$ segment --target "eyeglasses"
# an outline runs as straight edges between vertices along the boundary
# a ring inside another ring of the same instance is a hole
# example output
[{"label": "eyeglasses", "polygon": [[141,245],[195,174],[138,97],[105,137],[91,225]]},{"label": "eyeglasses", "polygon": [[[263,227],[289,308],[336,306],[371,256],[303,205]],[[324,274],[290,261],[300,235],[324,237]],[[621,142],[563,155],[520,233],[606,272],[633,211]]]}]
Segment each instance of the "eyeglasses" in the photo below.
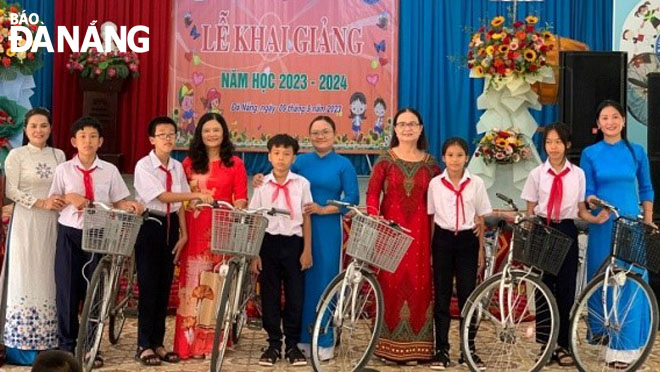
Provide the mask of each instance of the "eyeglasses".
[{"label": "eyeglasses", "polygon": [[166,140],[175,139],[176,137],[176,133],[160,133],[162,134],[157,134],[153,136],[156,137],[162,140]]},{"label": "eyeglasses", "polygon": [[310,132],[310,136],[313,137],[327,137],[331,135],[332,133],[332,131],[328,130],[324,130],[320,131],[314,131]]},{"label": "eyeglasses", "polygon": [[402,128],[416,129],[422,126],[423,125],[418,122],[398,122],[394,125],[397,127]]}]

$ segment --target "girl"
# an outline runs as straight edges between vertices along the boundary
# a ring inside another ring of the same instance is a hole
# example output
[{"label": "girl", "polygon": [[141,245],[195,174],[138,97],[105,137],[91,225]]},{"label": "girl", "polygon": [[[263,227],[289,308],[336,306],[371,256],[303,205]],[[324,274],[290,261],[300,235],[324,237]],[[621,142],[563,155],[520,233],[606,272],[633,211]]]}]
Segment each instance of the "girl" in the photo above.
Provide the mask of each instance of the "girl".
[{"label": "girl", "polygon": [[[578,216],[591,223],[602,223],[609,217],[605,211],[594,217],[587,211],[585,201],[585,176],[583,170],[569,162],[566,157],[566,152],[570,146],[570,133],[568,127],[560,122],[546,126],[543,137],[547,158],[546,162],[538,166],[530,172],[520,198],[527,201],[527,215],[538,215],[550,226],[564,233],[572,239],[573,243],[557,276],[545,273],[542,280],[551,290],[557,301],[560,316],[559,320],[560,324],[558,346],[549,362],[557,362],[559,366],[566,367],[575,365],[569,349],[569,314],[574,301],[578,259],[577,230],[574,221]],[[536,318],[537,342],[547,344],[548,324],[547,311],[542,314],[538,313]],[[541,307],[537,301],[543,301],[543,296],[536,296],[537,306]]]},{"label": "girl", "polygon": [[[431,246],[432,250],[433,276],[435,295],[434,317],[435,327],[435,353],[431,365],[431,369],[444,370],[450,365],[449,346],[450,307],[454,278],[456,283],[459,308],[462,309],[469,295],[475,288],[478,266],[483,266],[484,257],[480,242],[483,236],[481,230],[475,222],[475,216],[480,218],[492,211],[483,180],[475,175],[471,175],[465,168],[468,158],[468,147],[465,140],[456,137],[446,140],[442,148],[442,155],[446,168],[444,172],[430,181],[428,193],[428,214],[433,216],[434,226]],[[471,350],[476,363],[482,365],[478,356]],[[463,364],[464,358],[462,354],[458,364]]]},{"label": "girl", "polygon": [[[586,196],[587,201],[594,197],[600,198],[619,208],[621,215],[637,216],[640,212],[641,201],[645,223],[652,223],[654,193],[651,181],[648,156],[640,145],[630,143],[624,136],[625,119],[626,115],[624,108],[617,102],[606,100],[597,108],[598,142],[584,149],[581,156],[580,166],[584,169],[586,180]],[[613,368],[626,369],[640,357],[639,349],[645,340],[644,336],[648,331],[650,315],[645,308],[645,301],[634,295],[632,287],[625,285],[619,300],[620,306],[629,306],[631,313],[627,315],[631,319],[621,331],[611,333],[604,351],[606,361]],[[613,219],[609,219],[601,224],[590,224],[589,229],[589,237],[587,251],[587,278],[591,280],[604,260],[610,253]],[[602,305],[594,304],[588,310],[596,315],[602,314]],[[602,332],[601,326],[593,323],[594,332]]]},{"label": "girl", "polygon": [[354,133],[354,138],[356,141],[359,140],[361,128],[362,121],[366,120],[366,114],[365,114],[367,106],[366,103],[366,96],[361,92],[356,92],[351,95],[349,102],[350,104],[350,113],[349,118],[352,119],[352,129]]}]

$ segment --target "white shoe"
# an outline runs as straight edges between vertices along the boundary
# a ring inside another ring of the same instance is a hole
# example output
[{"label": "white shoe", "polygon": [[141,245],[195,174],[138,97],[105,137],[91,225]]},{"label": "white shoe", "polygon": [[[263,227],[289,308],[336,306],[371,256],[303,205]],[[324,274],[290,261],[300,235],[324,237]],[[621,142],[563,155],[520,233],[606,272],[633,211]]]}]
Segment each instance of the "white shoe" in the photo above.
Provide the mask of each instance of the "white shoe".
[{"label": "white shoe", "polygon": [[329,346],[331,347],[319,347],[319,359],[322,361],[326,361],[334,358],[334,346]]},{"label": "white shoe", "polygon": [[311,358],[311,344],[307,343],[298,343],[297,345],[300,350],[307,359]]}]

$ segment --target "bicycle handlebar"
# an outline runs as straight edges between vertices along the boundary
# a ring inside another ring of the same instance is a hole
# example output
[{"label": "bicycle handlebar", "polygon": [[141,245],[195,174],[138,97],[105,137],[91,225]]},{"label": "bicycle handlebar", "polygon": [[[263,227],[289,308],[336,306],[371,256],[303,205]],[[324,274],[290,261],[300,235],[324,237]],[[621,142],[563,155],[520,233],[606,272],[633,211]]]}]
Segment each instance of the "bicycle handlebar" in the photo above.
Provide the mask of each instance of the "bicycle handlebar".
[{"label": "bicycle handlebar", "polygon": [[519,210],[519,209],[516,205],[512,199],[500,193],[496,193],[496,196],[503,201],[509,205],[514,211],[518,212]]},{"label": "bicycle handlebar", "polygon": [[[328,200],[326,205],[331,205],[335,206],[339,208],[346,208],[351,210],[360,215],[365,216],[365,214],[356,205],[340,201],[334,200]],[[397,229],[407,233],[412,231],[408,229],[393,221],[385,219],[380,216],[376,216],[373,218],[377,218],[381,220],[389,226]]]},{"label": "bicycle handlebar", "polygon": [[[277,214],[291,216],[289,211],[272,207],[272,208],[243,209],[242,211],[252,214],[261,213],[265,213],[269,215],[273,216]],[[217,208],[224,207],[231,210],[235,210],[238,209],[231,204],[227,202],[223,201],[215,201],[211,204],[205,203],[200,203],[195,206],[198,207],[202,207]]]}]

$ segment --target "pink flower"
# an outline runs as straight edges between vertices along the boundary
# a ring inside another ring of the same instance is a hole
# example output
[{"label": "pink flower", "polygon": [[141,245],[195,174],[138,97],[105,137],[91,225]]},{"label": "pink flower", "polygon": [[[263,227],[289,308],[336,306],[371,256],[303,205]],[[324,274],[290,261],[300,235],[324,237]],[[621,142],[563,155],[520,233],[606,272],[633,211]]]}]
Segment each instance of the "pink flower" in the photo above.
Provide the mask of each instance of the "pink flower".
[{"label": "pink flower", "polygon": [[107,75],[111,78],[115,77],[116,75],[116,70],[113,68],[109,68],[107,71]]},{"label": "pink flower", "polygon": [[99,68],[96,68],[94,71],[94,72],[96,75],[100,75],[102,72],[103,71]]},{"label": "pink flower", "polygon": [[132,72],[137,72],[138,68],[138,65],[136,64],[130,64],[129,69]]},{"label": "pink flower", "polygon": [[506,157],[503,152],[498,152],[495,154],[495,158],[498,160],[502,160]]}]

